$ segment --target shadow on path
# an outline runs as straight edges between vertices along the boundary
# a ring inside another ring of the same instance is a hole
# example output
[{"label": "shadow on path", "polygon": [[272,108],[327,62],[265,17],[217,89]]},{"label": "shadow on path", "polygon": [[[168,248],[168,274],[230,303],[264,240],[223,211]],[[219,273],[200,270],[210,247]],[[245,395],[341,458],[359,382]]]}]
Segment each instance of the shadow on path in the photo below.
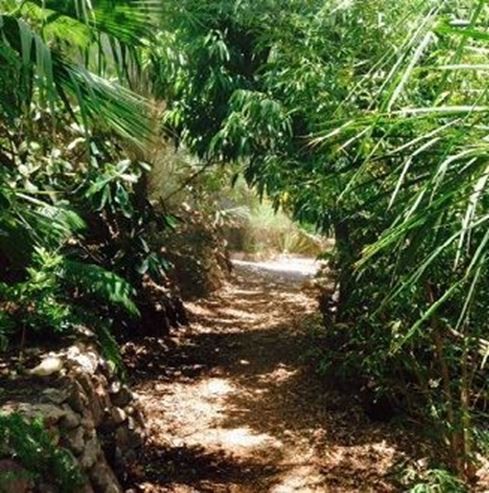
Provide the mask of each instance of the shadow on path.
[{"label": "shadow on path", "polygon": [[265,492],[278,493],[301,492],[386,492],[397,491],[393,475],[396,467],[415,452],[413,438],[387,424],[372,423],[364,415],[352,397],[325,387],[300,358],[310,345],[307,329],[316,316],[317,307],[312,295],[302,288],[304,281],[314,272],[313,263],[301,261],[261,264],[241,262],[237,265],[235,278],[231,284],[209,299],[187,305],[193,317],[191,327],[174,337],[163,340],[150,339],[126,346],[125,353],[136,390],[143,401],[151,430],[151,437],[144,462],[131,476],[131,485],[138,492]]}]

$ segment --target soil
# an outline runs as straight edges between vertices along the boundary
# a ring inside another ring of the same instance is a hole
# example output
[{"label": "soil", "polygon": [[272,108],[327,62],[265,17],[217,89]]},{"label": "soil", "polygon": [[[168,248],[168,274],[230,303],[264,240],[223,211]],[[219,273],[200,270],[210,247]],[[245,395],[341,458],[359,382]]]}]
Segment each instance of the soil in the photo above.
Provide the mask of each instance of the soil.
[{"label": "soil", "polygon": [[317,322],[317,303],[307,281],[316,269],[313,261],[305,259],[284,259],[280,261],[259,263],[236,261],[233,280],[211,298],[187,305],[192,323],[173,337],[128,344],[124,350],[135,390],[142,400],[150,429],[150,438],[146,454],[140,465],[129,472],[127,486],[138,492],[281,493],[302,492],[400,492],[396,478],[405,463],[420,457],[420,442],[397,424],[370,421],[354,397],[324,384],[302,356],[311,348],[310,328]]}]

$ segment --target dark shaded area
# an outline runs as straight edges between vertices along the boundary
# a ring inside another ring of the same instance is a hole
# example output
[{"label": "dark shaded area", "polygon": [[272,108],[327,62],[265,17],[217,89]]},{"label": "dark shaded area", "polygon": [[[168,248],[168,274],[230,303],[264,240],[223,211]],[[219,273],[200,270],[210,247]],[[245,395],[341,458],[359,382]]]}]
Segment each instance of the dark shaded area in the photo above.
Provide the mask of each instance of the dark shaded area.
[{"label": "dark shaded area", "polygon": [[243,461],[228,455],[224,452],[216,453],[209,453],[202,447],[163,447],[151,442],[146,449],[145,457],[143,458],[144,466],[133,471],[128,486],[141,481],[145,481],[163,487],[169,487],[173,484],[182,484],[197,487],[201,493],[214,493],[220,491],[229,491],[228,487],[229,483],[243,485],[255,483],[257,477],[271,478],[279,470],[275,467],[250,461]]}]

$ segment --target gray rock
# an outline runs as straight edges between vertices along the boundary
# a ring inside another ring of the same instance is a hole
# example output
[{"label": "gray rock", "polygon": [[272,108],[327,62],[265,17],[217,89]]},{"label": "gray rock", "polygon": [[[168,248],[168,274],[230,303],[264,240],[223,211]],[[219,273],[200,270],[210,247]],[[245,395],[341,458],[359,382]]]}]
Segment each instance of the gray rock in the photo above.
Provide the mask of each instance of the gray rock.
[{"label": "gray rock", "polygon": [[87,396],[82,386],[75,380],[72,384],[67,400],[67,402],[75,412],[82,413],[87,406],[88,402]]},{"label": "gray rock", "polygon": [[116,446],[124,452],[124,451],[141,447],[143,443],[143,439],[140,433],[135,430],[131,430],[127,425],[121,425],[116,431],[115,436]]},{"label": "gray rock", "polygon": [[112,406],[112,403],[108,393],[108,383],[106,379],[103,375],[97,375],[93,377],[94,379],[94,391],[98,399],[100,406],[104,411],[108,412]]},{"label": "gray rock", "polygon": [[[54,442],[67,449],[77,460],[82,471],[90,481],[86,485],[77,489],[77,493],[121,493],[122,489],[113,471],[107,462],[102,447],[107,446],[113,453],[113,458],[118,467],[124,468],[137,458],[144,440],[144,420],[134,394],[130,391],[129,387],[114,378],[92,342],[73,341],[68,349],[45,355],[42,363],[29,372],[34,375],[43,376],[56,374],[56,387],[45,388],[34,403],[20,402],[11,399],[0,407],[0,413],[19,412],[28,419],[42,417],[48,431]],[[4,483],[0,476],[0,488],[8,484],[7,491],[11,493],[28,493],[35,487],[37,491],[50,492],[52,485],[40,484],[37,479],[35,484],[19,483]],[[5,461],[0,460],[0,474],[5,467]]]},{"label": "gray rock", "polygon": [[121,389],[122,385],[120,381],[116,380],[111,383],[109,391],[111,394],[115,394],[119,392]]},{"label": "gray rock", "polygon": [[51,404],[40,403],[34,405],[26,404],[22,404],[18,406],[17,411],[21,414],[28,419],[34,419],[40,417],[42,417],[45,425],[49,428],[57,423],[64,417],[65,413],[63,409],[55,405]]},{"label": "gray rock", "polygon": [[92,379],[90,375],[80,370],[77,370],[75,374],[76,381],[77,381],[81,386],[87,395],[88,394],[93,390],[93,386]]},{"label": "gray rock", "polygon": [[65,433],[63,437],[64,446],[72,451],[76,455],[80,455],[84,451],[85,447],[85,442],[84,437],[85,431],[83,427],[79,427]]},{"label": "gray rock", "polygon": [[85,410],[83,414],[83,416],[81,422],[82,425],[85,429],[90,431],[95,429],[95,423],[92,416],[90,411],[89,410]]},{"label": "gray rock", "polygon": [[111,400],[114,405],[122,408],[126,406],[133,400],[133,396],[127,385],[122,385],[119,391],[111,394]]},{"label": "gray rock", "polygon": [[81,416],[73,411],[68,404],[63,404],[62,409],[64,410],[65,414],[61,421],[61,427],[69,430],[78,427],[81,423]]},{"label": "gray rock", "polygon": [[77,381],[82,387],[85,392],[87,399],[86,407],[90,410],[96,427],[100,425],[104,417],[104,410],[105,406],[103,402],[100,398],[94,387],[94,383],[89,375],[85,373],[78,373],[77,376]]},{"label": "gray rock", "polygon": [[138,407],[136,408],[135,409],[133,415],[132,415],[136,423],[142,428],[144,428],[145,424],[145,419],[144,415],[139,407]]},{"label": "gray rock", "polygon": [[93,351],[87,351],[83,353],[78,353],[77,355],[74,351],[68,354],[67,357],[71,365],[79,367],[84,373],[88,373],[90,375],[94,375],[96,371],[99,364],[99,356]]},{"label": "gray rock", "polygon": [[90,478],[95,489],[96,493],[122,493],[122,489],[116,477],[113,472],[107,464],[105,460],[100,460],[102,461],[98,461],[90,472]]},{"label": "gray rock", "polygon": [[59,357],[55,356],[49,356],[43,359],[41,363],[34,368],[28,371],[31,375],[42,377],[51,375],[57,373],[61,371],[64,365],[63,361]]},{"label": "gray rock", "polygon": [[40,397],[39,402],[44,403],[62,404],[66,400],[68,396],[68,392],[66,390],[62,390],[54,388],[48,388],[43,390]]},{"label": "gray rock", "polygon": [[97,461],[101,453],[101,448],[97,436],[92,436],[85,444],[82,455],[79,462],[82,468],[86,470],[91,468]]}]

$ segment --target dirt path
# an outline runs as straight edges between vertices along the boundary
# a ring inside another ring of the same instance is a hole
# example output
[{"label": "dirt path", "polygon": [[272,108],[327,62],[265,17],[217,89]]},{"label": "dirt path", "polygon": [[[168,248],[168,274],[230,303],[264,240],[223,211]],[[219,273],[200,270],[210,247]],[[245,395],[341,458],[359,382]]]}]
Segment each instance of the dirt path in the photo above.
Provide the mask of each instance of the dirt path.
[{"label": "dirt path", "polygon": [[127,348],[136,390],[143,400],[151,430],[151,438],[144,464],[129,478],[135,492],[254,492],[288,493],[293,492],[396,492],[392,473],[409,451],[410,439],[386,424],[371,423],[354,402],[343,394],[326,389],[300,358],[308,346],[307,326],[317,309],[313,296],[300,288],[314,271],[312,261],[291,260],[279,263],[237,263],[233,282],[211,298],[188,306],[193,321],[190,327],[171,340],[148,340],[142,345]]}]

